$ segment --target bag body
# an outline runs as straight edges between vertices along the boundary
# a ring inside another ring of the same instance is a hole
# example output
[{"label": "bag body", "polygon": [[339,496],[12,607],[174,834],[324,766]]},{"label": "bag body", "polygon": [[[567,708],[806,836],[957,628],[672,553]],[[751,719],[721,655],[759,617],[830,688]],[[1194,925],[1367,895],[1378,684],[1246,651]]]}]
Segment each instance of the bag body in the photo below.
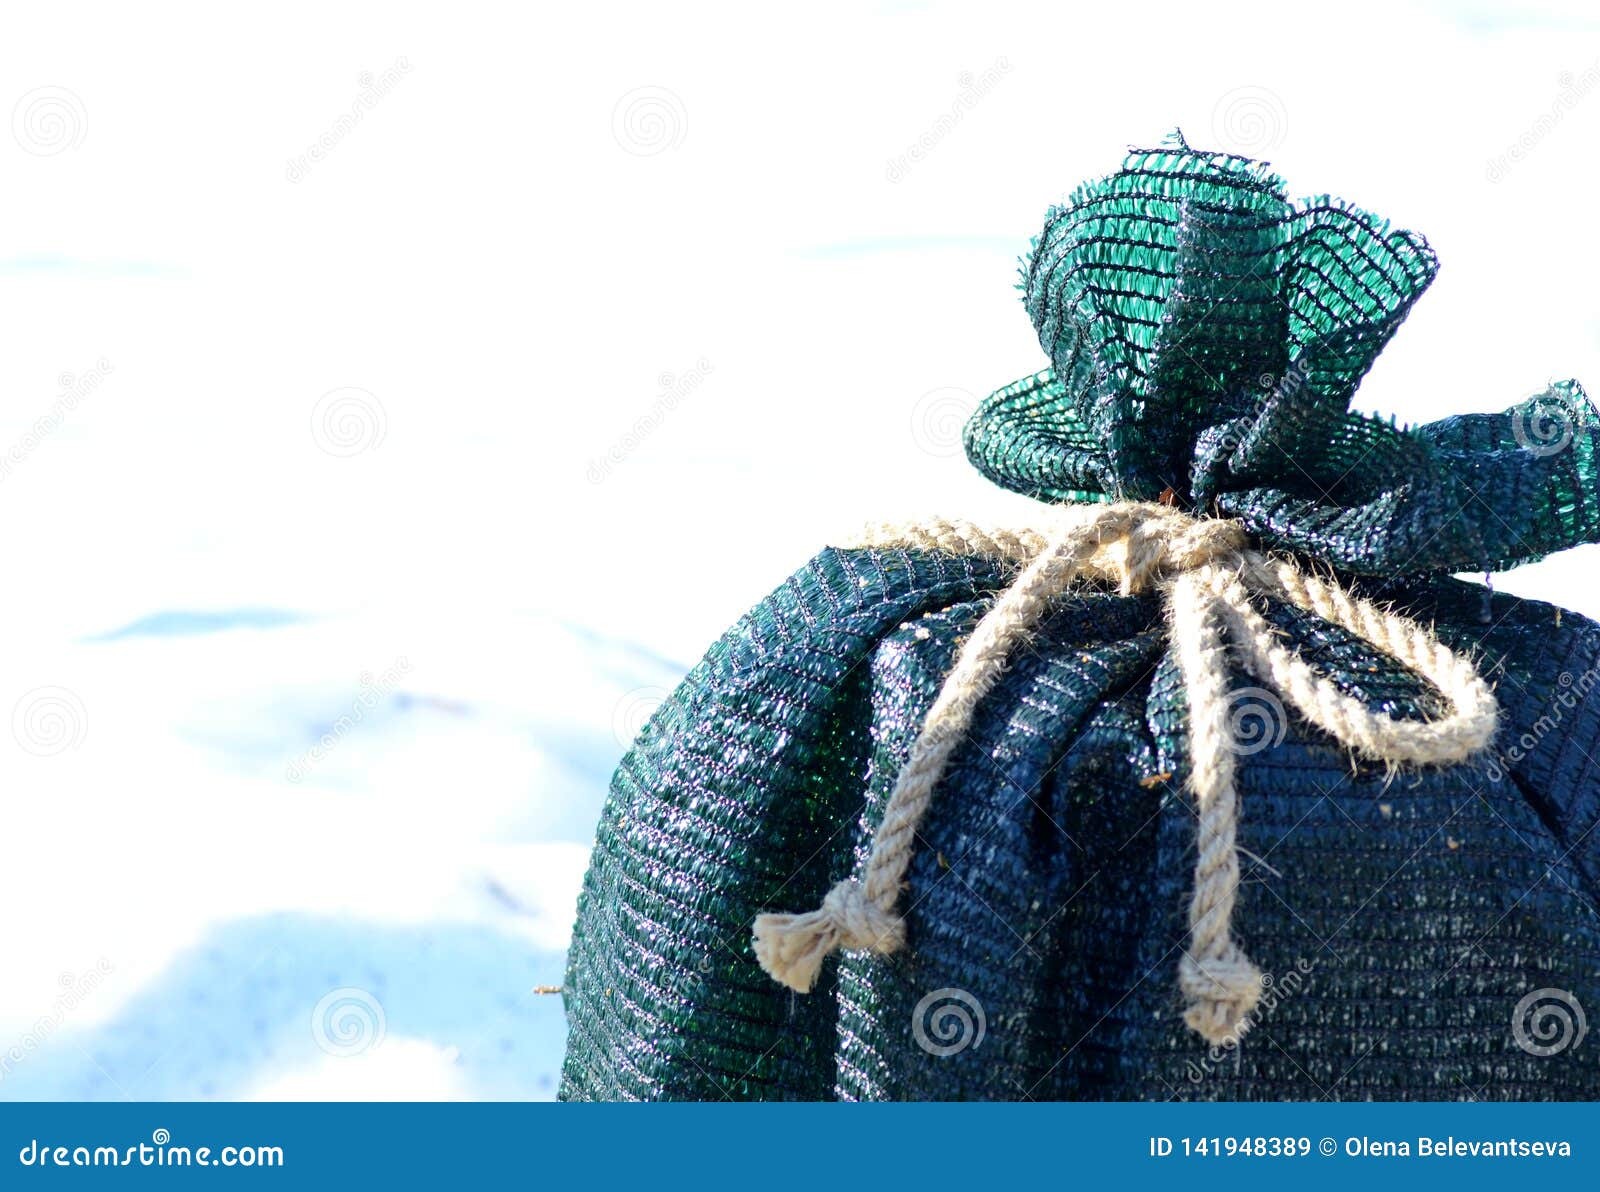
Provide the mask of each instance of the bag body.
[{"label": "bag body", "polygon": [[[863,858],[884,799],[958,646],[1008,576],[986,562],[922,552],[827,550],[739,622],[660,709],[617,771],[582,897],[565,993],[572,1034],[561,1095],[570,1099],[1584,1099],[1600,1094],[1600,1070],[1578,1045],[1541,1056],[1526,995],[1546,988],[1600,1006],[1600,788],[1593,762],[1600,711],[1582,698],[1600,678],[1600,632],[1588,619],[1449,579],[1365,588],[1472,652],[1496,680],[1508,747],[1468,764],[1395,775],[1360,765],[1239,675],[1241,838],[1245,867],[1236,926],[1272,983],[1236,1046],[1209,1047],[1184,1027],[1173,977],[1183,945],[1196,820],[1185,794],[1185,702],[1155,599],[1088,591],[1067,600],[987,700],[920,830],[904,901],[911,947],[889,958],[848,952],[807,997],[775,985],[753,962],[749,922],[771,906],[811,904]],[[1344,631],[1284,606],[1265,611],[1306,658],[1363,701],[1419,716],[1434,697],[1425,684]]]}]

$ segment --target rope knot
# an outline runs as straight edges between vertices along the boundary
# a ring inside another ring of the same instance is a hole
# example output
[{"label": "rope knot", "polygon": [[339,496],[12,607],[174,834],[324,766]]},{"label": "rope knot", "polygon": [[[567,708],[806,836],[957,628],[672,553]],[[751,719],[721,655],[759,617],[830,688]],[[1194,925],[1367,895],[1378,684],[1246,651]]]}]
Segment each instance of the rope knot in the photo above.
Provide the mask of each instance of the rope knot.
[{"label": "rope knot", "polygon": [[1155,582],[1238,555],[1246,548],[1248,539],[1240,523],[1215,519],[1196,519],[1168,506],[1140,504],[1124,535],[1107,549],[1108,576],[1125,596],[1148,590]]},{"label": "rope knot", "polygon": [[[1045,618],[1058,598],[1082,577],[1116,584],[1125,594],[1163,588],[1172,649],[1186,683],[1189,784],[1196,807],[1196,861],[1180,987],[1188,1000],[1185,1022],[1212,1043],[1224,1041],[1260,1001],[1263,977],[1232,936],[1232,921],[1240,875],[1237,841],[1239,802],[1233,778],[1239,749],[1230,720],[1230,643],[1250,672],[1311,724],[1357,754],[1389,764],[1445,765],[1463,761],[1488,744],[1498,727],[1498,708],[1492,692],[1469,659],[1458,657],[1423,626],[1352,595],[1337,583],[1303,572],[1293,561],[1252,550],[1242,524],[1193,516],[1161,504],[1121,502],[1060,508],[1053,532],[987,528],[939,519],[907,526],[873,526],[853,545],[864,548],[930,550],[1019,564],[1021,569],[965,641],[897,778],[859,883],[845,880],[832,888],[817,911],[799,915],[762,914],[754,923],[754,950],[763,968],[781,983],[803,992],[812,988],[826,956],[839,947],[889,953],[905,946],[905,925],[894,908],[909,867],[915,833],[954,750],[967,738],[977,706],[1002,675],[1012,652]],[[1272,596],[1338,625],[1432,683],[1451,706],[1448,714],[1435,720],[1401,720],[1370,710],[1289,650],[1251,602],[1254,595]]]},{"label": "rope knot", "polygon": [[890,900],[887,906],[868,897],[864,888],[854,880],[843,880],[831,888],[817,911],[799,915],[762,914],[754,922],[754,948],[760,965],[779,982],[799,992],[809,992],[814,985],[826,956],[839,949],[892,953],[905,945],[905,926]]},{"label": "rope knot", "polygon": [[1212,1044],[1219,1044],[1243,1034],[1242,1024],[1256,1007],[1264,991],[1264,980],[1260,969],[1235,946],[1231,955],[1211,957],[1201,961],[1186,953],[1180,964],[1180,988],[1190,1002],[1184,1015],[1185,1023]]}]

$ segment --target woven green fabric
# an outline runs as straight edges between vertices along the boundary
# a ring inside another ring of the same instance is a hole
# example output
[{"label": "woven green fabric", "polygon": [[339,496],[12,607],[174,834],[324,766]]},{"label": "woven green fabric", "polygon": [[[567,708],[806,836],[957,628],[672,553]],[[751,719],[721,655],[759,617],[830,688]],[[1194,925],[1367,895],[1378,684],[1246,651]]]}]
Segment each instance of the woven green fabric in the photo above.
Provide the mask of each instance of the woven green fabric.
[{"label": "woven green fabric", "polygon": [[[759,970],[749,944],[756,913],[808,909],[864,859],[891,787],[960,644],[1013,574],[1001,565],[925,552],[826,549],[738,622],[665,702],[618,766],[583,889],[564,991],[571,1033],[561,1095],[567,1099],[880,1098],[1588,1098],[1600,1095],[1600,1072],[1571,1007],[1600,1007],[1600,705],[1583,699],[1600,680],[1600,626],[1551,606],[1494,594],[1443,573],[1527,559],[1599,536],[1593,410],[1571,382],[1503,415],[1471,415],[1405,431],[1347,413],[1352,389],[1435,270],[1425,242],[1330,200],[1291,208],[1260,165],[1176,146],[1132,156],[1123,171],[1053,212],[1024,270],[1024,297],[1054,368],[994,394],[968,425],[968,455],[998,482],[1048,500],[1159,496],[1242,520],[1260,541],[1338,568],[1358,592],[1390,603],[1474,655],[1496,684],[1506,724],[1491,753],[1469,764],[1388,775],[1349,757],[1237,675],[1243,884],[1234,929],[1274,982],[1239,1046],[1214,1051],[1183,1025],[1176,978],[1195,851],[1184,699],[1157,600],[1085,588],[1062,602],[983,704],[920,829],[904,902],[911,947],[889,958],[851,952],[829,962],[811,995],[793,995]],[[1364,702],[1402,716],[1434,711],[1437,692],[1345,632],[1290,607],[1262,609],[1306,659]]]},{"label": "woven green fabric", "polygon": [[1462,416],[1404,430],[1347,409],[1359,382],[1438,268],[1426,241],[1326,196],[1291,205],[1280,180],[1252,161],[1173,148],[1131,155],[1121,173],[1078,190],[1067,206],[1053,209],[1021,272],[1026,306],[1053,367],[1003,389],[984,402],[966,429],[967,454],[986,475],[1008,488],[1048,500],[1156,499],[1169,488],[1183,505],[1241,520],[1265,545],[1296,550],[1369,575],[1486,570],[1511,566],[1600,536],[1593,409],[1578,383],[1566,380],[1501,414]]}]

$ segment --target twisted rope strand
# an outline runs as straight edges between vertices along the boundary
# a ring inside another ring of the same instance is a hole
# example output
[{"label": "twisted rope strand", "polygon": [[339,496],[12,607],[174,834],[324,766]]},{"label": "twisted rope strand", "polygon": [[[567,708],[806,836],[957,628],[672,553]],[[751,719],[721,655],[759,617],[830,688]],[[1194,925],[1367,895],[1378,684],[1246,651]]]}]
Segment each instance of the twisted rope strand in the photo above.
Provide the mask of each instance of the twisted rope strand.
[{"label": "twisted rope strand", "polygon": [[[897,779],[860,883],[850,878],[833,886],[818,911],[800,915],[764,914],[754,922],[754,947],[761,966],[778,981],[801,993],[812,989],[826,956],[840,948],[892,953],[904,945],[904,925],[895,908],[909,863],[915,834],[952,752],[963,738],[977,706],[1001,675],[1016,643],[1046,615],[1051,599],[1069,585],[1085,558],[1128,519],[1124,517],[1069,522],[1055,541],[1042,547],[970,635],[924,721],[922,731]],[[917,539],[919,547],[930,541],[959,547],[959,553],[978,553],[1001,545],[994,537],[965,524],[936,523]],[[1020,541],[1008,535],[1007,544],[1013,547]]]},{"label": "twisted rope strand", "polygon": [[1240,870],[1236,844],[1238,800],[1234,782],[1236,755],[1229,722],[1227,650],[1221,632],[1222,611],[1201,570],[1178,576],[1167,604],[1170,628],[1189,706],[1191,769],[1190,784],[1196,805],[1196,863],[1188,919],[1190,940],[1179,967],[1180,987],[1188,1000],[1185,1021],[1207,1040],[1220,1041],[1254,1008],[1262,989],[1261,974],[1232,937],[1232,921]]},{"label": "twisted rope strand", "polygon": [[[1392,764],[1454,764],[1483,748],[1494,737],[1499,713],[1492,691],[1469,660],[1455,654],[1424,627],[1305,572],[1293,563],[1252,550],[1239,523],[1192,517],[1165,505],[1121,502],[1052,508],[1046,530],[985,527],[951,519],[868,526],[849,546],[925,550],[1023,565],[963,645],[896,781],[860,880],[846,879],[832,887],[818,910],[800,915],[763,914],[754,921],[754,948],[761,966],[776,980],[802,993],[811,990],[828,955],[840,948],[890,954],[906,945],[905,923],[897,910],[917,831],[952,755],[969,731],[977,707],[999,679],[1016,647],[1044,618],[1056,600],[1080,577],[1115,584],[1125,595],[1158,587],[1165,592],[1170,635],[1188,693],[1192,792],[1197,814],[1195,878],[1188,916],[1189,944],[1178,970],[1188,1025],[1213,1044],[1227,1039],[1254,1008],[1262,992],[1262,974],[1235,940],[1232,925],[1239,881],[1237,747],[1228,718],[1229,640],[1241,653],[1245,667],[1316,726],[1362,756]],[[1434,720],[1401,720],[1368,709],[1289,651],[1251,602],[1252,593],[1276,597],[1354,633],[1434,684],[1449,703],[1449,714]]]}]

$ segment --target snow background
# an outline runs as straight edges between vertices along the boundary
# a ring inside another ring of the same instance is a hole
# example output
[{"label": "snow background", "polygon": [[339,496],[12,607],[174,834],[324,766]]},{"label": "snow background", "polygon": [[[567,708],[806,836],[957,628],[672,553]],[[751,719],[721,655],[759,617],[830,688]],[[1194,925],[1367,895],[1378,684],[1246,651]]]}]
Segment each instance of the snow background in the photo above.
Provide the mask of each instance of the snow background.
[{"label": "snow background", "polygon": [[[1564,376],[1600,385],[1599,230],[1589,215],[1600,169],[1600,22],[1584,4],[1392,4],[1312,7],[901,3],[798,7],[280,5],[254,21],[204,6],[31,5],[11,13],[0,51],[0,167],[6,215],[0,238],[0,714],[5,946],[0,994],[0,1098],[551,1097],[565,1029],[558,999],[532,990],[559,982],[573,904],[609,770],[649,709],[724,628],[828,539],[871,515],[1016,510],[960,459],[958,425],[980,395],[1044,363],[1013,288],[1015,262],[1051,201],[1179,125],[1193,143],[1270,157],[1298,195],[1331,190],[1429,235],[1445,268],[1362,389],[1360,405],[1415,421],[1506,406]],[[1600,615],[1592,547],[1500,578],[1496,586]],[[356,108],[319,161],[301,156]]]}]

